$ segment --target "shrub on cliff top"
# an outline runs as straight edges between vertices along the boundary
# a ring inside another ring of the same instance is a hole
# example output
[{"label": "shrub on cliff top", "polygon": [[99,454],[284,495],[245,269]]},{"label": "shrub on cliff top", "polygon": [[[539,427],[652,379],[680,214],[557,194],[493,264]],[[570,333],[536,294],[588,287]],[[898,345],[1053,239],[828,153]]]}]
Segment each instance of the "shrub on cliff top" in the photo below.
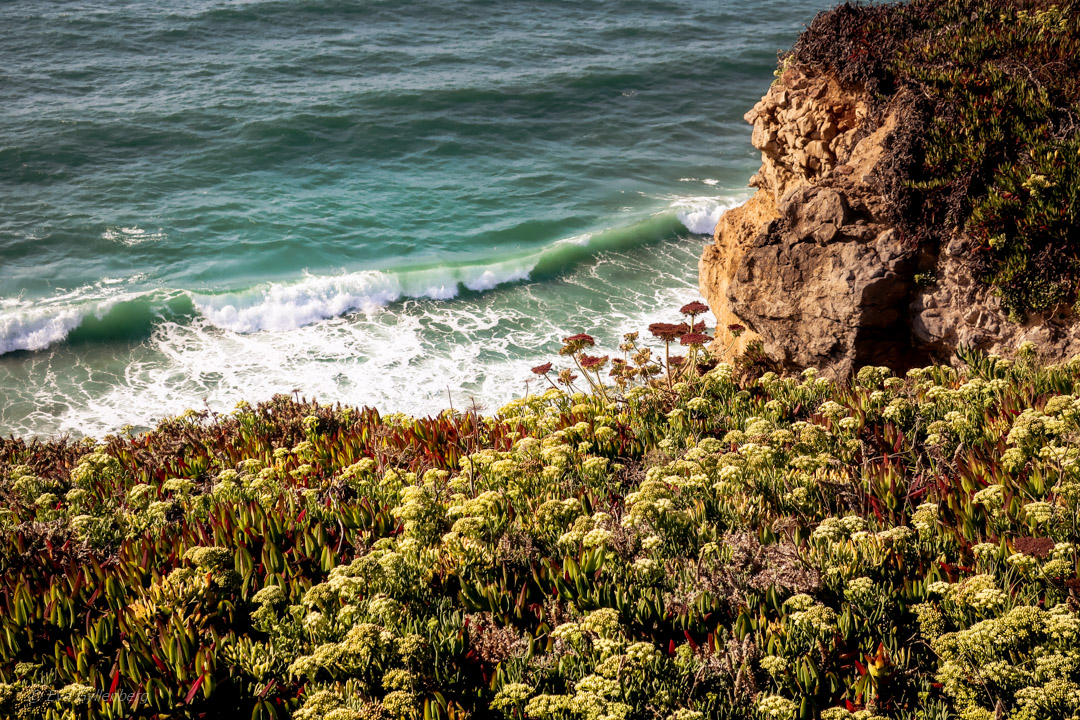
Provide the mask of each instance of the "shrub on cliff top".
[{"label": "shrub on cliff top", "polygon": [[979,277],[998,289],[1004,306],[1014,319],[1076,301],[1080,276],[1080,242],[1076,242],[1080,210],[1080,7],[1074,2],[1051,3],[1044,0],[914,0],[910,3],[867,7],[847,4],[817,17],[789,55],[799,64],[826,68],[846,84],[863,86],[883,102],[907,87],[918,99],[893,153],[892,170],[906,179],[895,200],[900,212],[896,220],[911,242],[934,243],[960,228],[972,241],[972,263]]}]

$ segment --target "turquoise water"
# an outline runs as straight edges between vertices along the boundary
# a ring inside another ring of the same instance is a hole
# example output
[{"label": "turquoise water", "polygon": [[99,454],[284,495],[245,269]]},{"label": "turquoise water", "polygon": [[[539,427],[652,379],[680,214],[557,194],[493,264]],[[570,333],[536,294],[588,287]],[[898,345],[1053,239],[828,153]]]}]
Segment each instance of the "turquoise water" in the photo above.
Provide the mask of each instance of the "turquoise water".
[{"label": "turquoise water", "polygon": [[768,87],[777,55],[827,2],[724,0],[566,2],[197,1],[70,2],[18,0],[0,7],[0,434],[105,434],[127,424],[142,427],[191,407],[220,411],[282,391],[418,414],[476,401],[490,409],[524,391],[529,367],[551,358],[565,333],[591,331],[612,348],[621,333],[672,315],[670,309],[696,297],[696,258],[719,213],[748,196],[744,184],[759,162],[741,116]]}]

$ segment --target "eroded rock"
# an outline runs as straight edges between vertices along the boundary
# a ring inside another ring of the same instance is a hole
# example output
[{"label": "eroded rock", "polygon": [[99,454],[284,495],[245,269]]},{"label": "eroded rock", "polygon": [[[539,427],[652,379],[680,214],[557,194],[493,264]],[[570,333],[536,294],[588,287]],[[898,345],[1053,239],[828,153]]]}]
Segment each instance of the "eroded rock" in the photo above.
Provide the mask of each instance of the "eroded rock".
[{"label": "eroded rock", "polygon": [[[749,183],[759,191],[746,204],[723,215],[699,263],[701,289],[720,323],[713,350],[730,358],[744,351],[748,343],[759,339],[766,353],[789,368],[816,367],[832,377],[842,377],[865,364],[887,365],[899,370],[927,361],[951,361],[957,345],[972,345],[993,352],[1007,352],[1024,340],[1036,341],[1047,353],[1065,358],[1080,351],[1080,332],[1072,314],[1033,318],[1023,325],[1008,322],[991,290],[974,279],[966,266],[964,241],[959,237],[940,250],[913,247],[895,227],[882,178],[891,160],[888,150],[912,103],[901,95],[873,113],[869,99],[859,88],[844,88],[833,78],[796,68],[790,68],[744,118],[754,126],[751,143],[762,152],[762,166]],[[733,323],[749,330],[736,340],[725,329]]]}]

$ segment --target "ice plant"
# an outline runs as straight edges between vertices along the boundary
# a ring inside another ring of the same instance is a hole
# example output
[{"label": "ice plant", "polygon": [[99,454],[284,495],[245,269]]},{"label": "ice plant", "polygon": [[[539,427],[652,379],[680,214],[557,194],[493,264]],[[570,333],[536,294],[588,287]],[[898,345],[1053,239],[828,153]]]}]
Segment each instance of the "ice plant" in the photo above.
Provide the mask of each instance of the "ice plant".
[{"label": "ice plant", "polygon": [[[1080,359],[1046,367],[1027,348],[1012,361],[964,351],[963,366],[917,368],[902,376],[871,366],[839,385],[809,371],[793,376],[743,374],[726,362],[700,373],[705,341],[680,328],[691,356],[658,364],[634,336],[623,336],[623,358],[573,354],[594,391],[577,392],[571,367],[548,390],[513,401],[490,417],[452,411],[425,420],[282,397],[217,418],[197,414],[164,421],[150,433],[91,442],[0,440],[0,717],[210,717],[226,712],[256,718],[601,718],[912,717],[1071,718],[1080,712],[1080,617],[1075,609],[1080,541]],[[685,368],[672,386],[656,375],[666,368]]]}]

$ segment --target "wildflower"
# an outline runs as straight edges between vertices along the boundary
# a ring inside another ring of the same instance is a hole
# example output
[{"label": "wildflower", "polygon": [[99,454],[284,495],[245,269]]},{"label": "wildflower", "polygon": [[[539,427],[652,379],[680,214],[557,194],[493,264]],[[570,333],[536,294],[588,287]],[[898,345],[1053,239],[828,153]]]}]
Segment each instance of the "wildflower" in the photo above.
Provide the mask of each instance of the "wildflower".
[{"label": "wildflower", "polygon": [[166,492],[174,492],[180,494],[189,494],[194,488],[194,483],[190,479],[182,478],[172,478],[165,481],[162,487]]},{"label": "wildflower", "polygon": [[568,622],[555,627],[551,632],[553,638],[563,640],[571,644],[578,644],[584,637],[581,626],[577,623],[572,622]]},{"label": "wildflower", "polygon": [[790,618],[795,624],[811,630],[816,634],[827,634],[835,630],[837,617],[835,611],[828,607],[820,604],[815,604],[806,609],[791,613]]},{"label": "wildflower", "polygon": [[839,420],[839,427],[844,430],[849,431],[856,430],[859,426],[860,423],[858,419],[853,417],[846,417]]},{"label": "wildflower", "polygon": [[718,363],[714,368],[707,373],[707,377],[711,378],[720,383],[727,383],[731,382],[734,372],[732,366],[727,363]]},{"label": "wildflower", "polygon": [[877,539],[890,543],[894,546],[901,547],[909,541],[915,536],[915,532],[910,528],[906,526],[900,526],[881,531],[877,533]]},{"label": "wildflower", "polygon": [[651,558],[639,558],[634,561],[633,567],[636,572],[646,578],[654,577],[658,573],[660,569],[659,563],[655,560]]},{"label": "wildflower", "polygon": [[699,346],[704,345],[713,339],[707,335],[699,333],[688,333],[680,337],[680,344],[686,346]]},{"label": "wildflower", "polygon": [[679,708],[678,710],[668,715],[666,720],[704,720],[704,715],[701,711],[696,711],[684,708]]},{"label": "wildflower", "polygon": [[609,543],[612,533],[606,530],[597,528],[590,531],[583,537],[582,544],[586,547],[604,547]]},{"label": "wildflower", "polygon": [[850,581],[845,589],[844,594],[851,602],[864,603],[873,598],[875,585],[872,579],[868,577],[859,577]]},{"label": "wildflower", "polygon": [[77,683],[73,683],[62,688],[58,693],[59,700],[66,705],[76,708],[80,708],[87,707],[94,698],[98,695],[98,691],[90,686]]},{"label": "wildflower", "polygon": [[1024,512],[1029,521],[1036,525],[1040,525],[1046,523],[1053,517],[1054,511],[1053,506],[1046,502],[1031,502],[1023,506]]},{"label": "wildflower", "polygon": [[823,710],[821,714],[821,720],[852,720],[855,716],[845,708],[841,707],[834,707]]},{"label": "wildflower", "polygon": [[402,690],[398,690],[387,694],[383,699],[383,705],[388,712],[397,717],[408,717],[412,716],[416,702],[415,696],[410,692]]},{"label": "wildflower", "polygon": [[545,720],[552,718],[561,717],[564,712],[569,709],[570,696],[543,694],[531,698],[527,704],[525,710],[526,717],[533,717]]},{"label": "wildflower", "polygon": [[967,607],[984,614],[990,613],[1004,605],[1007,600],[1007,595],[998,587],[993,577],[988,575],[975,575],[960,583],[950,595],[952,600],[962,607]]},{"label": "wildflower", "polygon": [[233,559],[233,552],[227,548],[221,547],[196,546],[187,550],[183,557],[188,560],[201,569],[207,569],[222,568],[231,563]]},{"label": "wildflower", "polygon": [[491,703],[491,708],[497,710],[510,708],[518,706],[527,701],[534,691],[532,687],[523,683],[510,683],[505,685],[500,689]]},{"label": "wildflower", "polygon": [[818,413],[833,420],[837,420],[842,417],[846,416],[848,413],[847,409],[834,401],[830,400],[826,400],[818,409]]},{"label": "wildflower", "polygon": [[1013,549],[1018,553],[1025,554],[1037,559],[1044,559],[1049,556],[1056,546],[1053,540],[1049,538],[1023,537],[1013,540]]},{"label": "wildflower", "polygon": [[941,635],[945,629],[945,620],[939,609],[935,605],[928,603],[924,603],[913,606],[920,629],[921,634],[928,640],[932,641]]},{"label": "wildflower", "polygon": [[59,501],[58,497],[53,493],[43,493],[36,498],[35,503],[38,507],[54,507]]},{"label": "wildflower", "polygon": [[971,499],[974,503],[983,505],[987,510],[994,511],[998,510],[1003,506],[1004,500],[1004,487],[1000,485],[992,485],[975,493]]},{"label": "wildflower", "polygon": [[1035,557],[1018,552],[1009,556],[1006,561],[1009,565],[1023,573],[1030,573],[1039,564]]},{"label": "wildflower", "polygon": [[997,544],[983,542],[972,546],[972,552],[978,560],[987,561],[996,557],[998,550]]},{"label": "wildflower", "polygon": [[796,714],[799,707],[794,701],[775,695],[763,696],[757,701],[757,709],[763,716],[772,720],[791,720]]},{"label": "wildflower", "polygon": [[762,668],[766,670],[772,678],[779,678],[785,675],[788,671],[790,667],[789,661],[783,657],[772,655],[766,655],[759,661]]},{"label": "wildflower", "polygon": [[252,599],[253,602],[261,605],[275,605],[285,602],[285,596],[281,587],[277,585],[269,585],[256,592]]},{"label": "wildflower", "polygon": [[806,610],[813,606],[814,602],[812,597],[806,594],[802,593],[788,598],[784,603],[784,608],[796,612]]},{"label": "wildflower", "polygon": [[581,628],[588,631],[593,632],[602,637],[612,638],[621,633],[618,611],[612,608],[602,608],[591,613],[581,622]]},{"label": "wildflower", "polygon": [[924,502],[917,507],[915,512],[912,516],[912,525],[921,532],[930,532],[936,524],[939,514],[939,509],[936,503],[930,502]]},{"label": "wildflower", "polygon": [[1054,558],[1041,567],[1040,572],[1043,577],[1050,579],[1056,579],[1063,578],[1073,573],[1075,568],[1073,561],[1062,558]]},{"label": "wildflower", "polygon": [[904,398],[894,398],[886,407],[882,412],[882,416],[886,419],[898,423],[904,422],[911,414],[913,410],[911,403]]},{"label": "wildflower", "polygon": [[947,596],[951,593],[954,587],[952,584],[944,581],[935,581],[928,586],[927,591],[929,595]]},{"label": "wildflower", "polygon": [[546,375],[552,368],[552,364],[553,363],[550,362],[531,368],[531,372],[537,375]]}]

